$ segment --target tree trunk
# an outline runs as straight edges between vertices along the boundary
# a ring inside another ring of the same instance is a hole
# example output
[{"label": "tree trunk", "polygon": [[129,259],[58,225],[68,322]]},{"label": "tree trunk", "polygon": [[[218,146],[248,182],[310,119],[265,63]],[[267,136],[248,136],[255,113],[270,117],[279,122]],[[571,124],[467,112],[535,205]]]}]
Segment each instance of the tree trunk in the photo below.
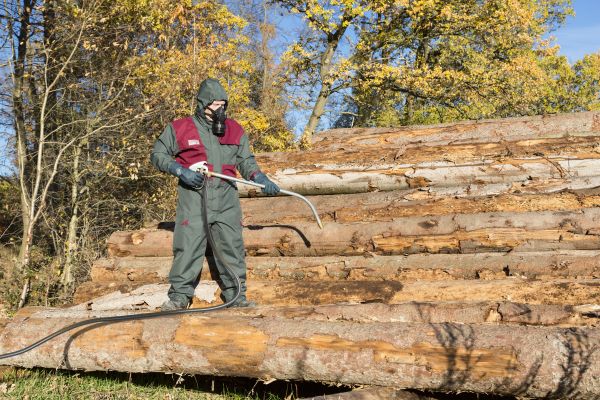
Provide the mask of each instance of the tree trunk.
[{"label": "tree trunk", "polygon": [[324,112],[327,101],[330,95],[331,85],[332,84],[322,83],[320,88],[319,94],[315,103],[307,124],[302,134],[301,141],[301,145],[302,149],[309,149],[312,144],[312,138],[317,128],[320,118]]},{"label": "tree trunk", "polygon": [[[487,195],[511,191],[576,189],[600,186],[600,177],[596,172],[600,163],[597,142],[600,135],[600,112],[552,116],[450,124],[429,127],[411,127],[404,129],[359,129],[330,132],[310,151],[260,154],[257,158],[262,169],[284,188],[304,194],[341,194],[425,188],[444,194],[471,195]],[[257,196],[257,190],[243,186],[240,191],[241,196]]]},{"label": "tree trunk", "polygon": [[[398,218],[391,222],[352,223],[346,224],[329,222],[322,231],[313,223],[299,222],[292,225],[256,225],[246,226],[243,233],[245,246],[250,255],[281,256],[363,255],[369,253],[388,255],[422,253],[461,253],[521,251],[590,250],[600,249],[600,240],[598,228],[600,221],[600,208],[587,208],[567,213],[559,211],[511,213],[448,214],[439,216]],[[168,230],[145,230],[132,232],[114,232],[108,240],[108,251],[111,256],[168,256],[172,254],[172,232]]]},{"label": "tree trunk", "polygon": [[[411,301],[427,302],[432,301],[501,301],[508,300],[531,304],[561,304],[565,305],[600,304],[600,293],[597,280],[571,279],[560,279],[535,281],[514,277],[510,278],[489,280],[445,280],[423,281],[357,281],[263,280],[247,280],[248,297],[261,305],[294,306],[301,306],[347,303],[361,303],[378,302],[388,304]],[[75,304],[91,303],[100,308],[108,298],[110,308],[114,298],[135,290],[166,295],[169,285],[117,282],[104,283],[86,282],[79,286],[74,298]],[[199,286],[195,301],[199,304],[210,304],[219,296],[218,285],[209,280],[204,286]],[[135,298],[128,308],[133,309],[139,308],[144,309],[149,301],[143,297]]]},{"label": "tree trunk", "polygon": [[[525,191],[531,190],[548,192],[564,189],[586,189],[600,186],[600,158],[574,159],[561,159],[529,158],[527,159],[507,159],[500,161],[486,160],[466,165],[457,165],[452,162],[441,161],[424,163],[420,165],[389,163],[360,162],[330,165],[315,164],[278,170],[270,175],[273,180],[283,188],[305,195],[317,195],[363,193],[379,191],[407,190],[415,187],[448,195],[491,195],[508,192]],[[259,191],[246,185],[240,185],[240,197],[258,197]]]},{"label": "tree trunk", "polygon": [[[17,366],[137,372],[155,371],[159,372],[283,379],[297,379],[348,384],[363,384],[442,391],[471,391],[528,397],[595,398],[600,394],[600,354],[595,347],[600,341],[600,332],[595,328],[565,328],[533,326],[478,324],[327,321],[297,320],[293,318],[209,314],[201,316],[184,316],[91,326],[54,339],[37,350],[2,362]],[[17,317],[4,328],[0,348],[1,353],[23,347],[64,326],[89,317],[89,313],[83,312],[55,318],[35,316]]]},{"label": "tree trunk", "polygon": [[[600,277],[600,251],[589,251],[580,250],[574,251],[506,253],[442,254],[416,254],[405,256],[378,256],[374,257],[354,256],[296,257],[246,257],[248,279],[263,280],[317,280],[321,281],[340,280],[395,280],[400,281],[466,279],[502,279],[508,276],[523,277],[531,279],[580,277],[588,279]],[[145,283],[165,283],[172,264],[173,257],[125,257],[121,258],[99,259],[92,264],[91,276],[92,282]],[[205,259],[200,280],[217,279],[210,272],[209,265]]]},{"label": "tree trunk", "polygon": [[597,145],[600,131],[593,131],[584,136],[570,136],[546,138],[525,138],[513,141],[489,142],[482,138],[476,141],[463,142],[453,141],[445,144],[405,143],[400,139],[406,139],[401,135],[405,132],[384,133],[374,134],[362,140],[357,139],[343,146],[316,146],[312,150],[277,153],[264,153],[257,156],[262,167],[269,173],[288,168],[303,169],[318,165],[333,168],[340,165],[369,165],[394,164],[398,166],[409,166],[436,162],[447,161],[454,165],[469,165],[476,163],[528,158],[538,159],[599,158]]},{"label": "tree trunk", "polygon": [[[507,301],[497,302],[408,302],[388,305],[380,303],[301,306],[263,306],[251,308],[230,308],[213,312],[213,316],[236,316],[286,318],[297,320],[324,321],[345,321],[366,323],[373,322],[445,323],[450,322],[465,324],[513,324],[543,326],[559,325],[565,327],[594,326],[600,317],[600,306],[577,306],[524,304]],[[17,317],[36,315],[50,318],[69,317],[80,311],[89,311],[89,317],[96,316],[123,315],[131,314],[134,307],[130,307],[133,297],[148,299],[150,303],[137,309],[145,309],[152,310],[157,303],[157,299],[152,298],[154,289],[160,289],[165,297],[164,286],[157,285],[145,289],[128,293],[105,300],[102,304],[78,305],[62,309],[38,307],[29,307],[19,310]],[[111,300],[115,308],[100,307],[108,305]],[[190,308],[198,308],[197,303]]]},{"label": "tree trunk", "polygon": [[[29,263],[31,245],[33,232],[33,222],[30,214],[31,203],[35,201],[30,195],[28,165],[30,156],[27,149],[28,137],[26,122],[27,118],[24,102],[26,81],[25,76],[30,31],[32,4],[31,0],[24,0],[19,20],[19,31],[16,38],[17,48],[13,50],[12,58],[14,67],[13,76],[12,104],[16,137],[16,148],[19,178],[22,222],[23,228],[17,268],[21,269]],[[14,29],[11,22],[11,18],[7,18],[10,33]]]},{"label": "tree trunk", "polygon": [[[412,189],[405,191],[362,193],[341,195],[309,196],[308,198],[318,211],[321,219],[325,222],[352,223],[352,222],[389,221],[402,217],[440,215],[458,213],[465,214],[499,212],[564,211],[575,211],[580,209],[600,206],[600,194],[598,190],[590,191],[568,191],[540,194],[506,193],[501,195],[480,197],[473,196],[461,197],[449,196],[439,197],[427,192]],[[241,199],[245,225],[269,223],[293,223],[301,221],[308,222],[314,221],[314,217],[310,209],[293,197],[280,197],[274,198],[273,197]]]},{"label": "tree trunk", "polygon": [[28,265],[30,257],[30,253],[33,236],[33,226],[29,218],[29,215],[25,213],[22,213],[23,223],[23,229],[19,251],[19,261],[17,265],[20,271],[21,270]]},{"label": "tree trunk", "polygon": [[314,137],[313,151],[332,152],[343,150],[350,151],[358,147],[377,148],[381,151],[387,151],[391,146],[400,149],[408,145],[424,146],[422,145],[437,146],[441,149],[448,145],[486,143],[490,145],[526,140],[533,146],[537,140],[550,138],[600,136],[600,112],[596,111],[586,112],[481,120],[465,121],[439,124],[419,125],[391,128],[362,128],[329,130],[321,132]]},{"label": "tree trunk", "polygon": [[78,237],[79,213],[79,188],[80,174],[79,165],[82,149],[81,144],[74,146],[73,162],[71,174],[72,178],[71,187],[71,196],[70,200],[71,208],[71,215],[70,215],[66,241],[65,246],[65,261],[61,278],[63,285],[70,285],[73,281],[73,269],[74,257],[78,248]]}]

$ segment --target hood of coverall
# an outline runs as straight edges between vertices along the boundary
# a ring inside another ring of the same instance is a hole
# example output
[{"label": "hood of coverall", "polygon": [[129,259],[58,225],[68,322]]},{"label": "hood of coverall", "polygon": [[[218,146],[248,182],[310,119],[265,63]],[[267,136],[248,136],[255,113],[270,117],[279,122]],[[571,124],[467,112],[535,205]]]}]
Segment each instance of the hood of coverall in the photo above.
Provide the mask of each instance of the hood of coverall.
[{"label": "hood of coverall", "polygon": [[196,99],[198,103],[197,108],[197,113],[204,118],[204,109],[211,103],[216,100],[221,100],[228,101],[228,96],[225,90],[218,80],[209,78],[202,82],[196,95]]}]

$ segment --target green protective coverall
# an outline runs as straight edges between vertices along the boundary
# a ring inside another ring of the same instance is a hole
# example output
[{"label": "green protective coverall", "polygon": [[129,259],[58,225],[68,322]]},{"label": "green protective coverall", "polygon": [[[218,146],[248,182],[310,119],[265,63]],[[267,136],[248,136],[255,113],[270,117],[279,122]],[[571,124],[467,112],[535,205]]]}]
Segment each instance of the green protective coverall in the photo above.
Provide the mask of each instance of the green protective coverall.
[{"label": "green protective coverall", "polygon": [[[201,85],[197,95],[198,105],[196,115],[190,118],[174,121],[168,125],[155,143],[151,157],[152,164],[161,171],[168,172],[170,164],[175,160],[185,167],[198,161],[198,154],[207,161],[212,171],[234,176],[236,168],[245,180],[251,180],[260,170],[250,149],[248,137],[234,120],[227,119],[225,138],[219,138],[212,133],[211,124],[205,117],[204,108],[215,100],[228,100],[227,94],[219,82],[213,79],[207,79]],[[178,198],[173,243],[174,260],[169,275],[170,288],[168,295],[171,301],[187,304],[193,296],[195,287],[199,278],[207,245],[207,235],[203,218],[204,208],[201,191],[189,187],[180,180],[178,186]],[[218,178],[205,178],[204,184],[208,186],[207,205],[209,228],[215,243],[227,264],[241,280],[241,299],[245,300],[246,286],[246,275],[245,252],[242,235],[242,217],[238,191],[235,183]],[[236,292],[236,284],[219,261],[215,260],[220,276],[224,301],[232,300]],[[182,127],[187,124],[187,133],[181,136]]]}]

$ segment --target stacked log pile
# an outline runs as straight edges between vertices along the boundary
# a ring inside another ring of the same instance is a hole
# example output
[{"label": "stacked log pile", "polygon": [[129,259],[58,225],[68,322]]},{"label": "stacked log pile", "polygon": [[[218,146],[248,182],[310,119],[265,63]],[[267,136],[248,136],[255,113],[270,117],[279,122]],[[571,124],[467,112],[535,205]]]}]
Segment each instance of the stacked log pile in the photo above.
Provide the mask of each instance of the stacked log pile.
[{"label": "stacked log pile", "polygon": [[[80,331],[13,360],[17,365],[134,371],[158,371],[308,380],[442,391],[470,391],[536,397],[546,396],[586,398],[600,397],[600,336],[597,330],[600,313],[600,133],[600,113],[574,114],[391,129],[354,129],[322,132],[311,151],[260,155],[259,163],[282,187],[307,195],[319,211],[326,228],[320,230],[303,204],[292,198],[263,198],[251,189],[241,188],[247,256],[249,297],[261,305],[257,308],[109,325]],[[167,277],[171,262],[172,223],[162,223],[151,229],[113,233],[108,241],[108,256],[92,266],[91,280],[78,287],[75,306],[68,310],[36,310],[18,316],[3,329],[0,352],[22,346],[65,324],[94,316],[155,309],[166,297]],[[194,300],[194,307],[219,304],[219,290],[208,256]]]}]

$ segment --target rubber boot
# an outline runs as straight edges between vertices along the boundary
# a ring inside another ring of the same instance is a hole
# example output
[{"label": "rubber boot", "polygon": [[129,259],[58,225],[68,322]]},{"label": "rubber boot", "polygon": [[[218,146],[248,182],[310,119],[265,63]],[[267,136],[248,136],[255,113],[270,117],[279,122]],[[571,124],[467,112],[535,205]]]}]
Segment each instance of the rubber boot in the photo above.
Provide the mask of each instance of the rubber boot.
[{"label": "rubber boot", "polygon": [[[255,302],[247,300],[245,293],[242,293],[237,299],[230,307],[256,307],[257,305]],[[222,291],[221,296],[222,300],[226,303],[232,300],[237,291],[237,288],[228,288]]]},{"label": "rubber boot", "polygon": [[189,304],[189,300],[188,302],[182,302],[176,301],[169,299],[169,300],[163,303],[160,307],[160,311],[172,311],[176,310],[187,309]]}]

